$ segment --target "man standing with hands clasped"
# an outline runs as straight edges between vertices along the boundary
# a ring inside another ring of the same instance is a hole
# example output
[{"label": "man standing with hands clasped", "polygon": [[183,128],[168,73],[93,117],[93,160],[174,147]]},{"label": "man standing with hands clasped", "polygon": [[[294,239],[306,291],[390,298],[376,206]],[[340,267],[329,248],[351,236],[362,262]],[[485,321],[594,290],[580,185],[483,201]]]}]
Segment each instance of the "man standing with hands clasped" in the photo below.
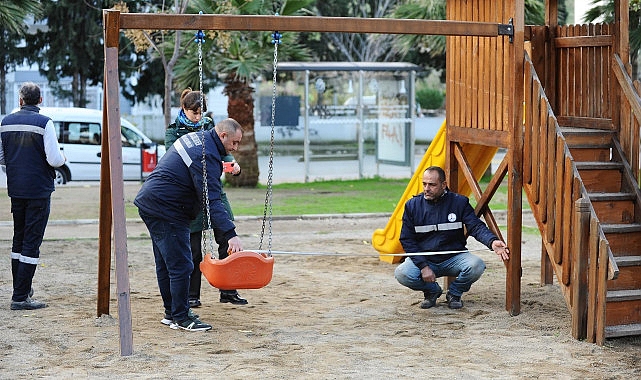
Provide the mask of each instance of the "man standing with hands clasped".
[{"label": "man standing with hands clasped", "polygon": [[[438,254],[408,256],[395,270],[395,277],[399,283],[407,287],[424,293],[424,300],[419,307],[426,309],[435,306],[438,299],[442,294],[442,289],[435,279],[445,276],[457,277],[449,285],[445,298],[450,309],[459,309],[463,307],[462,294],[470,290],[471,285],[480,278],[485,269],[485,264],[481,258],[470,253],[466,247],[465,227],[467,233],[491,249],[503,260],[509,260],[509,250],[504,242],[500,241],[475,214],[468,198],[450,191],[447,186],[444,169],[433,165],[423,172],[423,192],[406,201],[400,237],[400,241],[406,253],[434,252]],[[447,254],[439,254],[439,251],[454,251]]]},{"label": "man standing with hands clasped", "polygon": [[55,167],[61,167],[66,159],[60,151],[53,122],[47,116],[39,114],[39,105],[42,101],[40,88],[35,83],[27,82],[22,85],[19,91],[20,110],[5,117],[0,127],[0,165],[6,165],[8,195],[11,199],[11,212],[13,216],[14,229],[11,256],[11,263],[13,282],[13,293],[10,308],[14,310],[30,310],[44,308],[46,304],[33,299],[32,281],[39,262],[40,250],[50,212],[50,202],[51,194],[54,190]]}]

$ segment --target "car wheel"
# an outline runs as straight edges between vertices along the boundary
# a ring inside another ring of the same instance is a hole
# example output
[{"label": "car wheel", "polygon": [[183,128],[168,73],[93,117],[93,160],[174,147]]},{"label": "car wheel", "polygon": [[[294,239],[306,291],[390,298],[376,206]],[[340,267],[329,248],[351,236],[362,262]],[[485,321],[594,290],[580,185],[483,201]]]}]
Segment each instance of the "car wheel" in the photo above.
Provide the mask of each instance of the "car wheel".
[{"label": "car wheel", "polygon": [[55,176],[54,183],[56,186],[66,184],[67,180],[67,178],[66,174],[62,168],[55,168]]}]

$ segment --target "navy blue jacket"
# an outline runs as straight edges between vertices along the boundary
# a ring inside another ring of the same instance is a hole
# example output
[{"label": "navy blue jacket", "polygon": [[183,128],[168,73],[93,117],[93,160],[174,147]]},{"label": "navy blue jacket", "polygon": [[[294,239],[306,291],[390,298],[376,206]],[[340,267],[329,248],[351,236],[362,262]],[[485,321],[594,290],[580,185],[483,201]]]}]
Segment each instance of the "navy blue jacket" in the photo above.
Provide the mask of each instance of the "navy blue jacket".
[{"label": "navy blue jacket", "polygon": [[[48,198],[55,189],[54,185],[55,171],[47,160],[47,152],[45,141],[46,126],[52,120],[46,116],[39,114],[38,106],[26,105],[16,112],[6,116],[3,120],[0,129],[0,138],[2,142],[2,163],[6,164],[8,195],[13,198],[30,199],[41,199]],[[49,148],[58,157],[49,157],[58,167],[64,163],[64,158],[60,153],[55,136],[51,130],[50,143],[56,145]]]},{"label": "navy blue jacket", "polygon": [[226,154],[226,150],[214,129],[207,131],[202,131],[189,133],[181,137],[170,147],[146,180],[135,198],[134,203],[144,213],[160,218],[187,224],[197,216],[200,210],[204,209],[203,194],[203,148],[201,140],[204,136],[208,193],[211,224],[222,231],[226,241],[236,236],[235,227],[223,205],[221,198],[222,157]]},{"label": "navy blue jacket", "polygon": [[[468,234],[483,244],[490,248],[493,241],[498,239],[475,214],[468,198],[447,190],[437,201],[428,201],[422,193],[415,196],[406,202],[403,217],[400,240],[405,252],[461,251],[466,249],[466,238],[464,226],[467,230]],[[421,270],[430,262],[439,263],[457,254],[447,254],[449,255],[409,256]]]}]

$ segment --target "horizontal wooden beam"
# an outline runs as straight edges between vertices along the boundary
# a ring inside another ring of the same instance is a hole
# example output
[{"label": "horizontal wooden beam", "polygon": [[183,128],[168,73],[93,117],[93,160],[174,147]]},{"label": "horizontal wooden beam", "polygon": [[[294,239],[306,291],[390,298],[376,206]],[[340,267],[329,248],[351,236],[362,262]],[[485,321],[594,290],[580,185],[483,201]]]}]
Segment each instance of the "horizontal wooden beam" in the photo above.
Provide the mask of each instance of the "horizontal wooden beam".
[{"label": "horizontal wooden beam", "polygon": [[[120,13],[120,29],[160,30],[217,30],[240,31],[267,31],[328,32],[431,35],[472,36],[495,37],[499,35],[499,24],[495,23],[436,20],[395,19],[373,18],[331,17],[236,15],[163,14]],[[109,9],[107,12],[118,12]]]},{"label": "horizontal wooden beam", "polygon": [[613,35],[600,35],[598,36],[587,36],[565,37],[558,37],[554,38],[556,48],[588,47],[605,46],[611,46],[613,43]]},{"label": "horizontal wooden beam", "polygon": [[612,123],[612,119],[575,116],[556,115],[557,123],[562,127],[576,127],[598,129],[602,129],[611,130],[615,128]]},{"label": "horizontal wooden beam", "polygon": [[447,127],[448,139],[455,142],[489,146],[493,147],[508,148],[510,135],[508,131],[502,131],[472,128],[457,126],[448,124]]}]

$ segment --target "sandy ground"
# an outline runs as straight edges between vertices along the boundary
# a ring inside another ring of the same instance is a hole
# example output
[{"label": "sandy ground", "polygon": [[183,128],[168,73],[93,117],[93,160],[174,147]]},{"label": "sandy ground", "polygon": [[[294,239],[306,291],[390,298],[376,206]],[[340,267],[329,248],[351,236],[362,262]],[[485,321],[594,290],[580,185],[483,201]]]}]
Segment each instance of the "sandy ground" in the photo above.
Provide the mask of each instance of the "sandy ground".
[{"label": "sandy ground", "polygon": [[[447,308],[443,296],[437,307],[425,311],[418,307],[422,295],[400,286],[393,277],[394,265],[380,261],[370,245],[373,230],[386,226],[387,216],[360,217],[276,219],[273,223],[273,249],[283,251],[345,253],[349,256],[276,255],[273,280],[263,289],[240,291],[250,301],[248,306],[236,306],[218,303],[218,291],[204,282],[201,308],[195,309],[204,321],[214,325],[213,331],[195,333],[172,330],[160,323],[163,310],[156,284],[150,242],[143,224],[133,219],[127,223],[129,271],[134,353],[130,356],[121,356],[114,271],[112,267],[111,315],[96,316],[97,258],[97,226],[91,223],[81,224],[50,223],[34,282],[35,298],[49,303],[49,308],[27,312],[10,310],[11,284],[9,255],[11,233],[7,223],[0,223],[0,248],[6,255],[0,266],[0,293],[4,306],[0,306],[0,378],[225,379],[257,378],[264,379],[344,379],[348,378],[397,379],[423,378],[496,379],[546,378],[563,379],[629,379],[641,377],[641,338],[609,339],[604,347],[572,339],[570,331],[570,315],[557,285],[539,287],[540,237],[525,234],[523,246],[522,313],[512,317],[505,310],[505,268],[492,252],[479,252],[488,265],[485,274],[464,297],[465,308],[454,311]],[[246,248],[257,249],[262,220],[239,218],[236,225]],[[0,220],[7,221],[7,200],[1,200]],[[57,192],[53,207],[60,207],[61,193]],[[470,248],[482,247],[470,238]]]}]

